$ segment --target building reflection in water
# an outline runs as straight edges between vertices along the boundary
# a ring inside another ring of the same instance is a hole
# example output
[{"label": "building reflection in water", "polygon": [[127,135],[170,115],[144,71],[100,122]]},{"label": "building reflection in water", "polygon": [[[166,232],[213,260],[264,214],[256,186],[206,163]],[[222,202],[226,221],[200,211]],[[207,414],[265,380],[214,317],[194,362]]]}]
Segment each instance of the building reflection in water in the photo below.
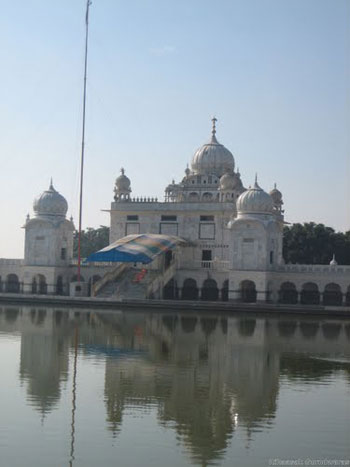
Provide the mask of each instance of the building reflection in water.
[{"label": "building reflection in water", "polygon": [[[90,313],[71,310],[51,310],[0,307],[0,332],[21,332],[20,368],[19,373],[20,379],[26,386],[29,403],[44,415],[58,406],[62,389],[68,377],[69,357],[73,362],[75,329],[79,329],[79,358],[99,357],[105,368],[104,397],[108,429],[116,436],[123,426],[123,417],[132,410],[136,415],[156,409],[159,424],[175,431],[195,464],[205,465],[220,460],[225,453],[228,443],[237,429],[244,432],[248,443],[254,440],[255,432],[271,427],[276,414],[281,377],[295,380],[302,384],[326,378],[339,369],[339,363],[314,358],[310,355],[338,354],[348,347],[350,337],[349,324],[341,322],[283,318],[196,315],[131,312],[119,313]],[[77,387],[77,398],[84,389]]]}]

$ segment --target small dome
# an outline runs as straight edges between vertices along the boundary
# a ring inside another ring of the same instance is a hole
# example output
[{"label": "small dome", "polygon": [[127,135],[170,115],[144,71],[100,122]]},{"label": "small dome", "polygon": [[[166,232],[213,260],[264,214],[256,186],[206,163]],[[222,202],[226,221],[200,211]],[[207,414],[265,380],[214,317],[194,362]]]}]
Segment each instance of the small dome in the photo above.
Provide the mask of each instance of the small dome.
[{"label": "small dome", "polygon": [[274,204],[281,205],[279,204],[283,204],[282,198],[282,194],[277,188],[275,183],[274,188],[274,189],[269,192],[271,193],[269,193],[273,200]]},{"label": "small dome", "polygon": [[216,118],[211,119],[213,123],[212,136],[210,142],[200,147],[193,156],[191,163],[191,168],[194,173],[199,175],[214,174],[220,177],[227,171],[234,172],[234,157],[230,151],[217,141],[216,136],[216,130],[215,126]]},{"label": "small dome", "polygon": [[273,210],[273,201],[270,195],[260,188],[256,180],[253,188],[250,188],[242,193],[237,200],[237,211],[240,213],[271,213]]},{"label": "small dome", "polygon": [[238,174],[231,172],[228,171],[224,173],[224,174],[220,179],[220,187],[219,187],[221,191],[227,191],[240,190],[242,187],[242,183],[240,178]]},{"label": "small dome", "polygon": [[117,178],[115,183],[116,187],[119,192],[131,192],[131,188],[130,187],[131,183],[129,178],[125,175],[125,171],[123,167],[121,170],[121,175],[118,177]]},{"label": "small dome", "polygon": [[58,192],[54,188],[51,180],[50,184],[49,189],[45,191],[39,196],[34,200],[33,207],[34,211],[37,216],[60,216],[65,217],[68,209],[68,204],[65,198]]},{"label": "small dome", "polygon": [[223,191],[232,191],[234,188],[235,182],[235,178],[234,173],[228,171],[224,173],[220,179],[220,190]]}]

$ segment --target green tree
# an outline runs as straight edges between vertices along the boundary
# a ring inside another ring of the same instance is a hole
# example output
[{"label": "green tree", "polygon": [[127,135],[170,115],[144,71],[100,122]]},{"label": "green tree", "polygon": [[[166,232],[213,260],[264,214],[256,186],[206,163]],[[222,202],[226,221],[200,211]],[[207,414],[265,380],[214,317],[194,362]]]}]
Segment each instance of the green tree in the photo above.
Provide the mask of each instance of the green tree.
[{"label": "green tree", "polygon": [[[106,226],[101,226],[96,229],[88,227],[86,230],[82,230],[81,235],[81,257],[84,258],[88,257],[91,254],[103,248],[109,244],[109,235],[110,229]],[[75,231],[74,236],[73,256],[76,257],[78,256],[78,231]]]},{"label": "green tree", "polygon": [[284,228],[283,251],[283,256],[286,263],[307,264],[329,264],[334,252],[338,264],[350,265],[350,231],[344,233],[336,232],[332,228],[311,222],[302,224],[297,223]]}]

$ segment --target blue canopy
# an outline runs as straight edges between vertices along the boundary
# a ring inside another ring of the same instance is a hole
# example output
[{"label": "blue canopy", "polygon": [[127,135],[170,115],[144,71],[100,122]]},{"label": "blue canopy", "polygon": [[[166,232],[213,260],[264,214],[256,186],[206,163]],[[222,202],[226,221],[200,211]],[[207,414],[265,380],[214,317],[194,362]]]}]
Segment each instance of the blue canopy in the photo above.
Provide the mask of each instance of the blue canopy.
[{"label": "blue canopy", "polygon": [[174,236],[158,234],[140,234],[136,235],[129,235],[120,239],[104,248],[90,255],[84,262],[137,262],[147,264],[154,260],[155,257],[164,252],[175,247],[179,243],[186,243],[181,238]]}]

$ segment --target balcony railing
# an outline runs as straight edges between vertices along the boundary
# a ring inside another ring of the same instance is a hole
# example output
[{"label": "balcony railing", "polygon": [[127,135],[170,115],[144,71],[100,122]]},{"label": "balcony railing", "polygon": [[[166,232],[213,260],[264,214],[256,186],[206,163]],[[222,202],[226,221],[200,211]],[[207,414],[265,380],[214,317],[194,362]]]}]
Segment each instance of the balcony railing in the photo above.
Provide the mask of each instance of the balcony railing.
[{"label": "balcony railing", "polygon": [[183,269],[205,269],[219,271],[227,271],[229,268],[229,261],[219,260],[215,259],[211,261],[196,260],[188,261],[181,261],[180,264],[180,268]]}]

